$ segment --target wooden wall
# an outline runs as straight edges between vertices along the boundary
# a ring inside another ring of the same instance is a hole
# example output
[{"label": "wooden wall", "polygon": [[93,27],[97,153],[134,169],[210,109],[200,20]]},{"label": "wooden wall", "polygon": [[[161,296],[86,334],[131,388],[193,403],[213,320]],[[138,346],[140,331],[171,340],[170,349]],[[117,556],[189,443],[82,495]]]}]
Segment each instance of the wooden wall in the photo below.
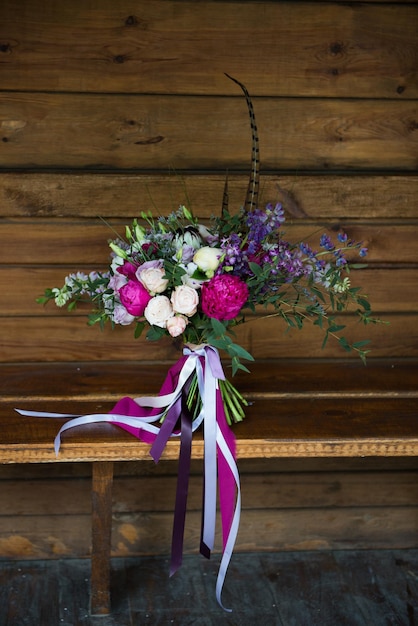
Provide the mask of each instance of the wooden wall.
[{"label": "wooden wall", "polygon": [[[136,0],[73,0],[67,3],[48,0],[1,0],[0,13],[0,362],[7,364],[58,362],[68,363],[118,361],[172,361],[176,354],[169,343],[150,344],[133,338],[131,328],[101,331],[86,327],[83,310],[74,313],[34,304],[37,296],[72,270],[104,267],[108,257],[107,240],[112,234],[99,215],[117,228],[147,208],[165,213],[186,202],[202,219],[219,211],[225,174],[229,171],[231,206],[239,207],[245,195],[250,156],[250,133],[245,102],[237,86],[225,77],[225,71],[245,84],[252,95],[260,134],[263,200],[284,202],[289,237],[342,227],[355,239],[363,239],[369,248],[369,267],[353,279],[364,285],[377,313],[392,325],[355,330],[358,337],[372,337],[372,358],[418,358],[418,205],[418,77],[418,2],[329,2]],[[316,547],[413,544],[417,494],[410,463],[391,462],[370,464],[263,462],[243,467],[248,486],[247,525],[239,547],[254,548],[255,520],[263,519],[258,548]],[[85,468],[0,468],[0,556],[44,556],[86,554],[89,540],[80,530],[86,528],[88,483]],[[115,488],[115,554],[166,550],[169,539],[170,491],[174,469],[164,465],[151,475],[163,495],[159,499],[150,496],[149,468],[121,468]],[[238,337],[257,359],[337,359],[348,356],[331,342],[321,353],[318,329],[286,334],[273,322],[243,326]],[[275,495],[266,505],[258,486]],[[313,482],[318,498],[305,500]],[[138,505],[138,489],[149,495]],[[141,544],[139,533],[150,533]],[[0,382],[7,392],[7,379]]]}]

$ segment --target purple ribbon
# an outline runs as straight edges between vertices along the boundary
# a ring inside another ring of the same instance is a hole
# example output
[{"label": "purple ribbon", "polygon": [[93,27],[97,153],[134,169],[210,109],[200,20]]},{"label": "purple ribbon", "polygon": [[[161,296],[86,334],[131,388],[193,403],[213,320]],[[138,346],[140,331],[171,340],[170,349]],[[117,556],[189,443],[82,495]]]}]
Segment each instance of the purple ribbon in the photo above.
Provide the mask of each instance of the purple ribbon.
[{"label": "purple ribbon", "polygon": [[[235,436],[227,424],[222,397],[218,382],[224,375],[217,350],[208,344],[193,348],[185,347],[183,356],[169,370],[158,396],[132,399],[128,397],[122,398],[108,414],[75,415],[17,410],[22,415],[45,417],[66,417],[73,418],[61,427],[55,441],[55,450],[58,455],[62,433],[72,427],[100,422],[111,422],[126,430],[144,442],[151,444],[150,453],[155,462],[159,461],[169,437],[180,436],[179,465],[173,526],[170,577],[181,567],[190,470],[192,441],[192,434],[203,421],[204,435],[204,492],[200,552],[209,559],[214,542],[216,517],[216,486],[218,477],[219,495],[222,522],[223,552],[216,585],[216,596],[219,604],[227,611],[221,600],[222,589],[238,531],[241,505],[240,485],[235,452]],[[193,420],[187,405],[187,398],[193,376],[196,376],[202,405],[199,415]],[[164,417],[162,425],[155,425]]]}]

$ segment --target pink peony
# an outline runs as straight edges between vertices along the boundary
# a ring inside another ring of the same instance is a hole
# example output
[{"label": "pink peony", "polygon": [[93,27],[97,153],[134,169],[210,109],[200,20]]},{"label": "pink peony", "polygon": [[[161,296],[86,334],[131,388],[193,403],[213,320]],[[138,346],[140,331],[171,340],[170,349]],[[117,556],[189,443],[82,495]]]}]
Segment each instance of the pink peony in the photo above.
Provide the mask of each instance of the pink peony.
[{"label": "pink peony", "polygon": [[130,314],[136,317],[143,315],[146,306],[151,298],[151,296],[142,284],[133,280],[129,280],[124,286],[120,288],[119,293],[120,300],[123,305]]},{"label": "pink peony", "polygon": [[202,285],[201,294],[201,304],[204,314],[209,317],[221,320],[230,320],[237,316],[248,298],[249,292],[247,285],[239,277],[228,274],[215,275],[211,280]]}]

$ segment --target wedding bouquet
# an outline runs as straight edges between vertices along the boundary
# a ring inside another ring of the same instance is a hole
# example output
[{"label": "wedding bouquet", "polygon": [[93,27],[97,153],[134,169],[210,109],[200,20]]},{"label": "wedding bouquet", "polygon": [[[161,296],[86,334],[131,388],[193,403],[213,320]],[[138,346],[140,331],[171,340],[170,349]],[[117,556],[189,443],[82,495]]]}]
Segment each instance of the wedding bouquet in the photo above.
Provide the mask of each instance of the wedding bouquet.
[{"label": "wedding bouquet", "polygon": [[[145,211],[110,242],[111,258],[108,268],[101,272],[76,272],[66,277],[62,287],[48,288],[38,302],[54,301],[57,306],[74,309],[80,301],[93,304],[89,324],[133,325],[135,338],[145,332],[147,340],[156,341],[166,335],[184,344],[184,356],[170,371],[158,397],[121,401],[110,414],[76,417],[59,430],[96,421],[111,421],[153,444],[151,454],[157,462],[169,437],[179,433],[187,449],[184,456],[190,459],[191,432],[203,423],[205,444],[205,497],[202,552],[207,555],[213,545],[216,504],[216,451],[224,535],[224,554],[217,585],[217,596],[219,603],[223,581],[238,529],[240,498],[233,437],[227,424],[243,420],[246,400],[223,374],[218,351],[223,351],[231,362],[232,374],[247,368],[242,361],[253,361],[253,356],[235,341],[234,328],[264,316],[276,316],[288,327],[300,328],[310,322],[320,327],[324,332],[323,346],[331,336],[347,351],[354,350],[365,361],[367,341],[349,342],[342,333],[344,326],[336,321],[336,315],[351,307],[364,324],[374,322],[367,297],[350,283],[350,269],[359,265],[354,257],[364,257],[367,251],[361,243],[353,241],[340,231],[333,242],[326,233],[321,236],[315,249],[305,242],[289,241],[284,230],[285,216],[281,204],[258,205],[259,170],[257,129],[251,100],[244,85],[232,79],[240,85],[246,97],[252,127],[252,162],[250,179],[244,204],[238,211],[230,212],[228,205],[228,188],[226,179],[221,212],[206,223],[201,223],[185,205],[165,216],[155,217]],[[179,481],[186,482],[178,492],[187,495],[187,460],[182,464],[183,442],[180,449]],[[179,495],[176,502],[175,527],[184,523],[185,502]],[[173,543],[172,572],[180,565],[181,540]],[[172,536],[181,537],[181,529]],[[234,487],[239,491],[235,501]]]}]

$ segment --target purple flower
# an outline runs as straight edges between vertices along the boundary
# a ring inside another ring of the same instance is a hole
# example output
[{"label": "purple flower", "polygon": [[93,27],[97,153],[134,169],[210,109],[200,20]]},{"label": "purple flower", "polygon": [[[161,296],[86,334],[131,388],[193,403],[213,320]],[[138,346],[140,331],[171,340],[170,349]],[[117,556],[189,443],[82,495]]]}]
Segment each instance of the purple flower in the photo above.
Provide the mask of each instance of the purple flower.
[{"label": "purple flower", "polygon": [[325,249],[325,250],[330,251],[334,250],[335,247],[329,236],[325,234],[323,234],[320,239],[320,246]]}]

